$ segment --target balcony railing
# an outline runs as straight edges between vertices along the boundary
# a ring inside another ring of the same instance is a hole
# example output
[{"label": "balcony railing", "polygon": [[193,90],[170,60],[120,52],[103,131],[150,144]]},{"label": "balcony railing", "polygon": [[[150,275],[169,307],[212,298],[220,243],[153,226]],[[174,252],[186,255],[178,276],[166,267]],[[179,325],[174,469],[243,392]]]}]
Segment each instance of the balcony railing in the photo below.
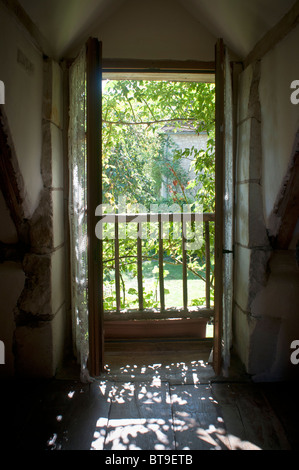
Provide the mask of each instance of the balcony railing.
[{"label": "balcony railing", "polygon": [[[215,223],[215,214],[203,213],[205,214],[193,213],[161,213],[129,214],[106,214],[101,217],[102,224],[114,224],[114,248],[116,308],[113,310],[105,310],[105,319],[110,320],[125,319],[129,320],[139,318],[144,320],[178,318],[211,318],[214,314],[214,309],[211,300],[211,291],[212,287],[211,280],[212,267],[211,265],[210,224]],[[183,306],[176,308],[166,308],[165,303],[164,254],[164,224],[172,222],[180,225],[180,229],[182,249],[182,276]],[[121,309],[120,254],[120,242],[123,232],[120,228],[121,224],[136,224],[137,263],[138,309]],[[195,225],[200,223],[203,228],[203,236],[205,264],[205,306],[192,307],[188,306],[188,258],[187,254],[193,247],[192,243],[187,237],[187,224],[192,224],[194,230]],[[159,247],[158,256],[159,280],[159,300],[160,308],[144,308],[143,269],[143,246],[144,232],[148,223],[159,225],[157,230]]]}]

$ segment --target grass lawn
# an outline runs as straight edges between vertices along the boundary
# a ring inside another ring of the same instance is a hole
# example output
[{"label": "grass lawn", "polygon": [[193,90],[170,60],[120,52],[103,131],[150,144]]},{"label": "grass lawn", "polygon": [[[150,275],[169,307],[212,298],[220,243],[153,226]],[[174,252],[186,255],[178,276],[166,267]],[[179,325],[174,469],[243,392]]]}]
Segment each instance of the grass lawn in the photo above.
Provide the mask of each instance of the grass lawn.
[{"label": "grass lawn", "polygon": [[[165,294],[165,304],[166,308],[177,307],[183,307],[183,293],[182,270],[182,266],[165,263],[164,270],[168,272],[167,276],[165,273],[164,285],[165,289],[170,292]],[[159,284],[158,280],[159,274],[158,265],[158,261],[143,261],[143,284],[145,295],[151,291],[155,292],[155,296],[159,307]],[[205,282],[193,274],[188,271],[188,305],[191,306],[193,299],[205,299]],[[138,304],[138,289],[137,278],[131,276],[127,273],[122,275],[125,283],[126,297],[126,308],[137,308]],[[213,337],[213,325],[207,324],[206,335],[207,338]],[[131,295],[128,293],[129,289],[135,289],[135,293]]]},{"label": "grass lawn", "polygon": [[[182,266],[169,264],[165,263],[164,270],[168,272],[167,276],[165,273],[164,288],[170,292],[165,294],[165,302],[166,308],[175,307],[183,307],[183,293],[182,270]],[[157,301],[159,301],[158,266],[158,261],[143,261],[143,284],[146,292],[153,291],[155,292]],[[205,298],[205,282],[193,274],[188,272],[188,305],[191,305],[192,299]],[[128,275],[125,275],[124,277],[127,293],[130,288],[137,289],[137,278],[132,278]]]}]

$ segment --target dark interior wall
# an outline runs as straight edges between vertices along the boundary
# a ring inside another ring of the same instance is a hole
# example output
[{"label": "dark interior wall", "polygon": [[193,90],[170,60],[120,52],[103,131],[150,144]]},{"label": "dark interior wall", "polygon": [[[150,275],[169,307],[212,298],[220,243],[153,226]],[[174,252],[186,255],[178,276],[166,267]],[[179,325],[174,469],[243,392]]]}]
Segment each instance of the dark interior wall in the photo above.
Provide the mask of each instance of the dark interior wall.
[{"label": "dark interior wall", "polygon": [[[1,286],[0,340],[4,342],[6,351],[6,367],[1,369],[1,375],[52,376],[61,362],[65,343],[65,327],[68,308],[66,302],[67,297],[65,267],[67,252],[65,232],[65,207],[67,196],[64,186],[65,144],[65,133],[63,113],[63,76],[61,67],[54,61],[44,57],[41,46],[18,20],[12,11],[0,3],[1,14],[0,75],[6,87],[6,100],[3,110],[7,119],[7,136],[14,152],[18,170],[23,182],[23,188],[17,187],[23,194],[19,202],[23,219],[27,225],[27,243],[24,251],[18,260],[8,259],[0,265],[1,279],[5,280]],[[104,55],[111,57],[214,60],[215,38],[177,3],[156,1],[155,7],[139,2],[130,2],[131,7],[119,10],[93,32],[105,42]],[[12,211],[5,201],[6,196],[1,199],[1,214],[3,222],[0,234],[2,243],[20,242]],[[155,23],[154,35],[151,18]]]},{"label": "dark interior wall", "polygon": [[[67,307],[65,300],[65,253],[64,210],[66,197],[63,176],[63,147],[62,88],[63,78],[61,68],[56,62],[46,59],[12,14],[0,2],[0,77],[6,85],[6,102],[3,108],[7,117],[8,131],[24,185],[21,204],[24,220],[29,221],[29,248],[21,259],[6,259],[0,266],[1,288],[0,340],[5,342],[7,363],[0,371],[4,375],[13,375],[16,370],[25,375],[52,376],[61,361],[65,340],[64,336]],[[268,236],[271,225],[271,214],[280,186],[287,172],[295,134],[299,127],[298,110],[289,104],[289,83],[299,77],[298,62],[294,61],[294,46],[299,40],[297,27],[260,61],[246,68],[240,77],[237,171],[237,243],[235,265],[236,282],[235,286],[234,341],[239,354],[250,373],[261,378],[284,377],[284,373],[289,367],[289,340],[298,335],[296,312],[299,311],[295,296],[298,285],[298,275],[292,263],[293,250],[285,250],[282,259],[273,258]],[[128,8],[121,8],[105,22],[95,26],[93,33],[104,41],[104,57],[130,58],[213,60],[216,38],[176,3],[174,9],[172,3],[155,1],[156,8],[150,10],[147,3],[133,0]],[[3,193],[0,202],[1,220],[0,241],[6,244],[19,242],[19,234]]]}]

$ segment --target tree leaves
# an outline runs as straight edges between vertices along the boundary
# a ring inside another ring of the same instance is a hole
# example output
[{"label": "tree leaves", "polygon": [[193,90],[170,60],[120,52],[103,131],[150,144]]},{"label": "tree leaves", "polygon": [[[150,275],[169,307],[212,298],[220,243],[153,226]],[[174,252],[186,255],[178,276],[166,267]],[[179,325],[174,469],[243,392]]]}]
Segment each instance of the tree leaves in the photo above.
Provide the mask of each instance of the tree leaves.
[{"label": "tree leaves", "polygon": [[[194,188],[199,188],[195,199],[201,203],[204,212],[215,212],[215,84],[185,82],[125,80],[115,81],[106,80],[103,89],[103,202],[116,207],[120,196],[126,196],[128,206],[138,203],[149,209],[152,203],[162,204],[163,200],[159,196],[162,183],[169,185],[171,199],[164,201],[168,205],[175,202],[181,205],[187,202],[192,203],[188,196]],[[170,125],[176,130],[189,123],[192,124],[197,133],[206,132],[208,136],[207,149],[199,151],[193,147],[180,150],[173,146],[165,132],[165,125]],[[137,248],[136,240],[120,240],[120,256],[122,273],[130,273],[131,278],[137,277]],[[113,281],[114,259],[114,240],[106,242],[104,261],[106,281],[109,285],[109,293],[105,298],[106,305],[111,307],[115,299],[115,294],[110,288]],[[205,253],[203,245],[197,252],[188,255],[188,269],[200,278],[204,277]],[[164,241],[164,249],[168,256],[168,262],[180,264],[182,259],[182,242],[170,238]],[[158,241],[151,238],[143,241],[143,259],[157,259],[158,251]],[[191,180],[179,164],[183,158],[192,160],[195,174],[195,178]],[[144,295],[144,306],[157,306],[156,295],[154,291],[146,291]],[[138,291],[132,287],[128,291],[128,300],[133,305],[137,303]],[[213,250],[214,232],[211,226],[211,246]]]}]

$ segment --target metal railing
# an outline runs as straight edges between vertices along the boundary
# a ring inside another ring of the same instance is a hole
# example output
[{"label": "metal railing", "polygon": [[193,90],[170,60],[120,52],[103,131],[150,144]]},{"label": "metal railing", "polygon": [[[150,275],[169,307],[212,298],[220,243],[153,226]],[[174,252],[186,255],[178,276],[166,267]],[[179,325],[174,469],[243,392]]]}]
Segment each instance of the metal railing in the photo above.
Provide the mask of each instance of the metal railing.
[{"label": "metal railing", "polygon": [[[191,213],[147,213],[129,214],[106,214],[100,217],[102,224],[114,224],[114,232],[113,236],[114,242],[115,281],[116,307],[114,310],[105,310],[105,317],[108,319],[117,319],[122,312],[121,319],[135,319],[138,311],[138,318],[147,319],[185,318],[190,317],[195,318],[212,317],[215,311],[211,305],[211,256],[210,233],[210,224],[215,223],[215,214],[203,213],[205,214]],[[173,222],[180,226],[180,234],[182,246],[182,275],[183,305],[178,308],[166,308],[165,303],[164,254],[164,242],[165,236],[164,229],[165,223]],[[132,310],[121,310],[120,254],[120,240],[124,238],[122,229],[120,229],[121,224],[136,224],[137,262],[138,309]],[[194,244],[188,240],[186,227],[188,223],[193,225],[193,229],[196,224],[200,224],[203,229],[203,241],[205,248],[205,307],[188,307],[188,281],[187,274],[188,270],[187,257],[188,249],[192,248]],[[159,300],[160,308],[146,309],[144,307],[143,270],[143,248],[142,243],[145,238],[144,233],[147,229],[145,225],[149,223],[159,225],[157,230],[159,247],[158,254],[159,282]]]}]

